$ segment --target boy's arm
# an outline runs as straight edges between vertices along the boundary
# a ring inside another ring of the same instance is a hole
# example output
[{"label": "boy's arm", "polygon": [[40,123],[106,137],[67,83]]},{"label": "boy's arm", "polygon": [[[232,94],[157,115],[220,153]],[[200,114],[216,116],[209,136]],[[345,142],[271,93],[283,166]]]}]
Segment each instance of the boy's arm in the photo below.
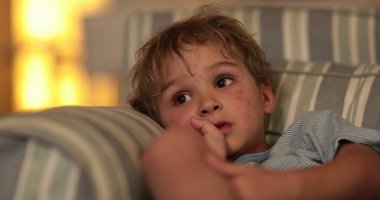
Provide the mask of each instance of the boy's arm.
[{"label": "boy's arm", "polygon": [[341,146],[334,160],[329,163],[319,167],[301,170],[292,172],[300,188],[300,194],[302,199],[354,199],[380,199],[380,157],[370,148],[364,145],[352,143],[346,143]]},{"label": "boy's arm", "polygon": [[342,199],[346,200],[353,199],[380,199],[380,168],[380,157],[371,149],[364,145],[348,143],[341,146],[335,159],[330,163],[317,167],[305,169],[284,171],[280,172],[267,170],[260,167],[250,166],[244,166],[231,164],[212,157],[208,160],[210,165],[223,176],[229,180],[240,199],[299,199],[318,200],[322,199],[327,200],[337,200]]},{"label": "boy's arm", "polygon": [[142,155],[141,164],[142,170],[144,175],[145,181],[156,200],[179,200],[193,199],[202,200],[216,199],[221,200],[231,200],[236,199],[235,195],[229,182],[210,168],[205,159],[205,155],[211,153],[203,137],[191,127],[175,127],[167,130],[155,139]]}]

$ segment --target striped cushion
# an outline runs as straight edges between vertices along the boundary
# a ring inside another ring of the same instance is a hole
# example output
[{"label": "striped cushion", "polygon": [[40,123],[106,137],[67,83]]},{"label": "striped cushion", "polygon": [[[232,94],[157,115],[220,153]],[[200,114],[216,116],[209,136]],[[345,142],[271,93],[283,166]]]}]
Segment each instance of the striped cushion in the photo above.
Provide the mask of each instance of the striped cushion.
[{"label": "striped cushion", "polygon": [[148,118],[128,108],[94,107],[62,107],[36,113],[22,114],[17,114],[5,117],[0,120],[0,172],[1,176],[0,183],[0,196],[10,200],[16,197],[20,199],[139,199],[145,199],[146,195],[139,172],[138,161],[138,156],[141,151],[161,129],[158,125]]},{"label": "striped cushion", "polygon": [[[148,118],[128,108],[92,107],[62,107],[36,113],[20,114],[11,115],[0,119],[0,186],[0,196],[6,199],[125,199],[147,199],[148,197],[142,182],[138,166],[138,156],[140,152],[161,130],[159,126]],[[277,60],[270,61],[273,65],[274,89],[279,102],[269,120],[268,131],[273,134],[268,137],[272,141],[299,115],[309,110],[330,108],[336,111],[357,125],[380,129],[380,98],[377,91],[380,86],[380,65],[364,65],[356,67],[352,67],[329,63],[286,62]]]},{"label": "striped cushion", "polygon": [[[363,63],[375,64],[380,62],[380,13],[373,10],[356,11],[350,10],[309,9],[278,7],[243,6],[225,6],[221,8],[223,12],[241,21],[249,32],[253,33],[256,40],[270,58],[278,59],[320,62],[331,61],[336,63],[347,64],[353,66]],[[143,11],[131,13],[128,19],[126,37],[127,66],[131,66],[134,62],[134,56],[137,49],[146,38],[150,36],[164,26],[174,21],[184,18],[192,14],[192,10],[184,9],[160,11]]]},{"label": "striped cushion", "polygon": [[380,95],[379,91],[380,85],[380,65],[362,65],[354,67],[328,62],[323,63],[301,62],[295,62],[276,60],[271,60],[272,66],[273,86],[277,100],[277,105],[270,117],[267,129],[270,133],[278,134],[282,133],[295,119],[305,112],[313,110],[328,109],[334,110],[344,118],[348,120],[356,126],[361,126],[380,130]]}]

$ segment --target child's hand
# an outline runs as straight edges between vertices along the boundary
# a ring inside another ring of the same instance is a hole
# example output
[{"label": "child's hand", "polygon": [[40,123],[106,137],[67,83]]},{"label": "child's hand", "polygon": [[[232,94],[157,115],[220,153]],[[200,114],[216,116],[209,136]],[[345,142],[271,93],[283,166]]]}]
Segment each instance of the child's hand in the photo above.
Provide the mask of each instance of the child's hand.
[{"label": "child's hand", "polygon": [[295,183],[292,174],[279,172],[270,171],[263,168],[257,166],[239,165],[228,162],[220,159],[210,154],[206,156],[206,159],[211,168],[215,170],[219,174],[231,183],[233,189],[239,200],[265,199],[269,200],[288,199],[295,199],[293,195]]},{"label": "child's hand", "polygon": [[202,134],[208,146],[212,152],[216,154],[219,158],[225,159],[226,157],[226,142],[224,136],[212,123],[207,120],[203,119],[198,119],[194,117],[190,117],[190,124],[198,131]]}]

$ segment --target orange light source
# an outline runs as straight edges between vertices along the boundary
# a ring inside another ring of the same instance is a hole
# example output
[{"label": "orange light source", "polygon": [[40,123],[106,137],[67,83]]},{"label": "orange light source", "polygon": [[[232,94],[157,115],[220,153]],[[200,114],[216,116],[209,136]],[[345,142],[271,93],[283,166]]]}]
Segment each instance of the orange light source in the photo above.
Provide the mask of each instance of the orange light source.
[{"label": "orange light source", "polygon": [[12,16],[13,22],[14,43],[16,47],[16,55],[13,75],[15,110],[32,110],[64,105],[116,105],[118,101],[118,82],[106,75],[98,74],[91,78],[87,72],[81,60],[83,52],[83,35],[82,24],[83,16],[105,8],[111,0],[13,0]]},{"label": "orange light source", "polygon": [[30,110],[39,109],[47,107],[53,106],[54,100],[54,84],[53,79],[54,75],[53,62],[53,58],[49,54],[42,52],[29,52],[25,51],[23,52],[18,52],[15,60],[14,71],[13,86],[14,84],[15,106],[16,110]]},{"label": "orange light source", "polygon": [[96,105],[102,105],[107,106],[118,105],[119,99],[119,84],[118,79],[117,77],[110,74],[99,72],[92,75],[92,82],[93,100],[93,104]]},{"label": "orange light source", "polygon": [[59,97],[58,102],[59,105],[90,105],[89,99],[91,94],[88,75],[86,73],[84,69],[80,66],[75,65],[71,63],[67,63],[59,66],[59,78],[57,84],[57,89],[58,93],[57,96]]}]

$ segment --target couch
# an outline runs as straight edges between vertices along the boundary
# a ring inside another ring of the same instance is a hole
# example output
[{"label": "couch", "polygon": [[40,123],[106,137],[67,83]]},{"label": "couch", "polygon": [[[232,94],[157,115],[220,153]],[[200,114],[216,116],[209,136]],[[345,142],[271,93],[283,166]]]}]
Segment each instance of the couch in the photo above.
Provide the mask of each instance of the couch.
[{"label": "couch", "polygon": [[[273,86],[278,103],[274,111],[267,119],[267,139],[273,144],[291,122],[301,114],[310,110],[331,109],[342,115],[346,119],[355,125],[380,130],[380,33],[380,13],[375,10],[360,10],[251,5],[230,5],[221,7],[222,11],[239,19],[254,36],[267,55],[272,66]],[[126,199],[150,199],[140,174],[138,157],[151,140],[162,131],[161,127],[149,118],[135,111],[128,104],[119,107],[81,106],[60,107],[32,113],[14,113],[0,118],[0,199]],[[120,19],[125,25],[123,41],[125,53],[126,69],[134,62],[134,53],[144,39],[170,22],[178,20],[191,14],[191,10],[178,8],[163,10],[145,10],[130,12],[126,18]]]}]

